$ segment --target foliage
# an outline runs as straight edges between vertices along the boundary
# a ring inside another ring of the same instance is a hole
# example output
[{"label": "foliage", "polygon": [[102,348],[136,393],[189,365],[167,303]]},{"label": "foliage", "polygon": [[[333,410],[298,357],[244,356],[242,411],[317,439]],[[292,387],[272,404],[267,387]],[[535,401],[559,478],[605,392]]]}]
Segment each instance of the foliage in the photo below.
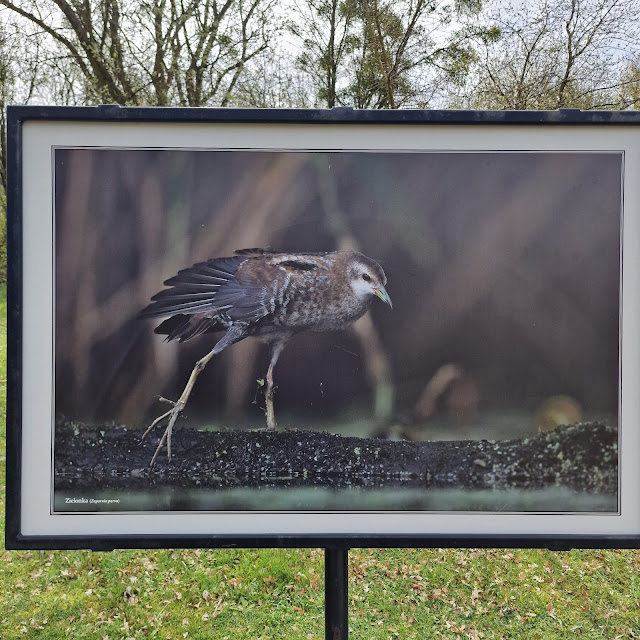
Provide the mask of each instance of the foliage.
[{"label": "foliage", "polygon": [[481,3],[469,0],[462,2],[429,2],[425,0],[307,0],[297,4],[297,15],[290,20],[289,29],[302,45],[296,61],[308,78],[315,92],[316,104],[331,107],[341,104],[361,108],[426,107],[437,93],[437,86],[442,82],[456,80],[465,75],[474,55],[472,42],[485,32],[484,27],[456,24],[456,18],[474,16]]},{"label": "foliage", "polygon": [[626,63],[623,69],[621,77],[619,104],[629,105],[635,108],[640,104],[640,55],[634,59]]},{"label": "foliage", "polygon": [[94,0],[80,3],[67,0],[0,0],[0,54],[4,103],[43,101],[59,104],[93,104],[103,102],[132,105],[299,107],[349,105],[357,108],[442,107],[536,109],[568,106],[584,108],[627,108],[636,105],[638,45],[638,19],[634,0],[539,0],[532,2],[483,3],[479,0],[297,0],[290,4],[279,0],[190,0],[180,3],[167,0]]},{"label": "foliage", "polygon": [[477,0],[298,0],[286,5],[280,0],[189,0],[180,4],[166,0],[95,0],[79,3],[68,0],[0,0],[0,81],[4,103],[42,101],[58,104],[93,104],[101,102],[136,105],[299,107],[349,105],[359,108],[385,108],[442,106],[515,109],[571,107],[590,108],[629,108],[637,104],[638,17],[634,0],[539,0],[532,2],[483,3]]},{"label": "foliage", "polygon": [[7,230],[6,207],[6,199],[4,191],[4,185],[0,184],[0,283],[6,283],[7,273]]},{"label": "foliage", "polygon": [[[7,298],[6,285],[0,282],[0,462],[4,463],[6,449],[6,391],[7,365]],[[3,487],[0,494],[4,495],[4,476],[2,476]],[[0,465],[0,473],[4,473],[4,464]],[[4,517],[4,513],[0,513],[0,518]],[[4,502],[0,507],[4,508]]]},{"label": "foliage", "polygon": [[8,43],[5,32],[0,24],[0,283],[6,282],[7,268],[6,190],[5,188],[6,182],[7,150],[6,143],[6,108],[8,95],[12,84],[11,71],[6,58],[3,54],[7,51]]},{"label": "foliage", "polygon": [[8,66],[6,58],[2,54],[7,50],[7,39],[1,24],[0,26],[0,283],[6,283],[7,254],[6,201],[6,168],[7,164],[6,133],[6,114],[7,94],[11,85],[9,64]]},{"label": "foliage", "polygon": [[338,84],[345,71],[345,62],[357,45],[357,39],[354,33],[354,25],[358,17],[357,4],[354,0],[307,0],[297,4],[297,19],[291,19],[288,25],[289,31],[302,43],[301,50],[297,57],[297,64],[306,75],[314,89],[316,94],[316,104],[324,104],[330,108],[336,106],[338,99]]}]

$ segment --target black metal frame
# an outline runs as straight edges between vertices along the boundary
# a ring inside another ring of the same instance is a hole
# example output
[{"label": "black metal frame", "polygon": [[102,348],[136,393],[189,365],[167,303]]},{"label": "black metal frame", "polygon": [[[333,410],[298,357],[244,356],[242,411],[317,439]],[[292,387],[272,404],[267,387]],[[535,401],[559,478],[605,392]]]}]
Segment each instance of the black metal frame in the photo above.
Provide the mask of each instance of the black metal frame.
[{"label": "black metal frame", "polygon": [[640,125],[640,111],[609,112],[568,109],[547,112],[527,111],[430,111],[356,110],[340,107],[329,110],[280,109],[207,109],[120,107],[116,105],[89,107],[12,106],[7,109],[8,176],[7,195],[8,219],[8,327],[7,444],[6,549],[88,549],[106,551],[118,548],[266,548],[321,547],[336,553],[327,557],[327,569],[335,579],[344,580],[346,568],[346,549],[371,547],[546,548],[553,550],[567,550],[573,548],[640,548],[640,536],[554,535],[425,535],[326,535],[184,536],[148,535],[112,536],[26,536],[21,533],[20,513],[21,493],[20,480],[22,445],[21,425],[22,371],[20,364],[22,349],[22,245],[21,209],[23,188],[22,175],[22,125],[28,121],[138,122],[203,123],[270,123],[376,125],[384,124],[431,125],[453,124],[464,125],[586,125],[590,124],[623,125]]}]

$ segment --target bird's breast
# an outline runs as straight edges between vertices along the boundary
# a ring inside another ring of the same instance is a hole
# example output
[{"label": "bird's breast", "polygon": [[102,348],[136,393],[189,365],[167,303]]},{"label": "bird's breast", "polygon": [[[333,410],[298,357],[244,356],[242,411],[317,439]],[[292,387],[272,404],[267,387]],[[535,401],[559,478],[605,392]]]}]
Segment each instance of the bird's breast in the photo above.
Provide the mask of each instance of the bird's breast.
[{"label": "bird's breast", "polygon": [[271,316],[274,324],[294,330],[327,331],[341,329],[363,315],[369,306],[369,301],[364,301],[332,282],[331,278],[320,276],[299,281],[292,279],[286,283],[286,287],[275,287],[268,305],[273,309]]}]

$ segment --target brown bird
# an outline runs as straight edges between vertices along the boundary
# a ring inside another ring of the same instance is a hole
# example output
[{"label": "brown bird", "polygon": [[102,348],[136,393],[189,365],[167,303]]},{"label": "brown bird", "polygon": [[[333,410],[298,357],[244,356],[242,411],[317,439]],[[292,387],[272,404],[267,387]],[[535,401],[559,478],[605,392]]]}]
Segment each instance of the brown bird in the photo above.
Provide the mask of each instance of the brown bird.
[{"label": "brown bird", "polygon": [[154,420],[143,435],[143,439],[158,424],[167,418],[167,426],[150,464],[152,468],[163,446],[167,444],[167,456],[171,459],[171,433],[176,420],[186,403],[199,374],[213,356],[246,337],[254,336],[270,346],[270,362],[266,378],[266,411],[267,429],[274,430],[276,425],[273,403],[273,369],[287,341],[295,334],[304,331],[328,331],[341,329],[363,316],[375,296],[391,306],[391,301],[385,289],[387,280],[383,270],[377,262],[356,251],[342,251],[327,253],[282,253],[267,249],[246,249],[237,251],[233,257],[216,258],[191,266],[163,283],[169,287],[152,296],[153,302],[140,313],[143,318],[168,318],[154,330],[160,334],[167,334],[166,340],[186,341],[208,332],[227,331],[211,351],[197,362],[179,399],[175,402],[160,398],[173,405],[171,409]]}]

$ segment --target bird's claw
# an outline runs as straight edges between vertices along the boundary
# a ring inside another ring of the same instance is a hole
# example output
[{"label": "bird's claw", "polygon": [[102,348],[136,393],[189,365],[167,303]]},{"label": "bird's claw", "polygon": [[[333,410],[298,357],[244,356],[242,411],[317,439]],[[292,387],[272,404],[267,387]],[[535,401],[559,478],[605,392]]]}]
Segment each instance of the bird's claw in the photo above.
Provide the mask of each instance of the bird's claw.
[{"label": "bird's claw", "polygon": [[161,401],[171,404],[172,408],[155,419],[145,431],[141,437],[140,442],[144,441],[146,437],[153,429],[157,425],[168,418],[167,426],[163,435],[150,462],[149,469],[152,469],[155,465],[160,452],[165,444],[167,445],[167,459],[171,460],[171,438],[172,430],[177,418],[183,407],[182,403],[169,400],[160,396],[157,398]]},{"label": "bird's claw", "polygon": [[[152,431],[154,427],[173,412],[173,408],[155,419],[145,431],[140,438],[140,442],[143,442],[147,435]],[[175,408],[175,403],[174,406]]]}]

